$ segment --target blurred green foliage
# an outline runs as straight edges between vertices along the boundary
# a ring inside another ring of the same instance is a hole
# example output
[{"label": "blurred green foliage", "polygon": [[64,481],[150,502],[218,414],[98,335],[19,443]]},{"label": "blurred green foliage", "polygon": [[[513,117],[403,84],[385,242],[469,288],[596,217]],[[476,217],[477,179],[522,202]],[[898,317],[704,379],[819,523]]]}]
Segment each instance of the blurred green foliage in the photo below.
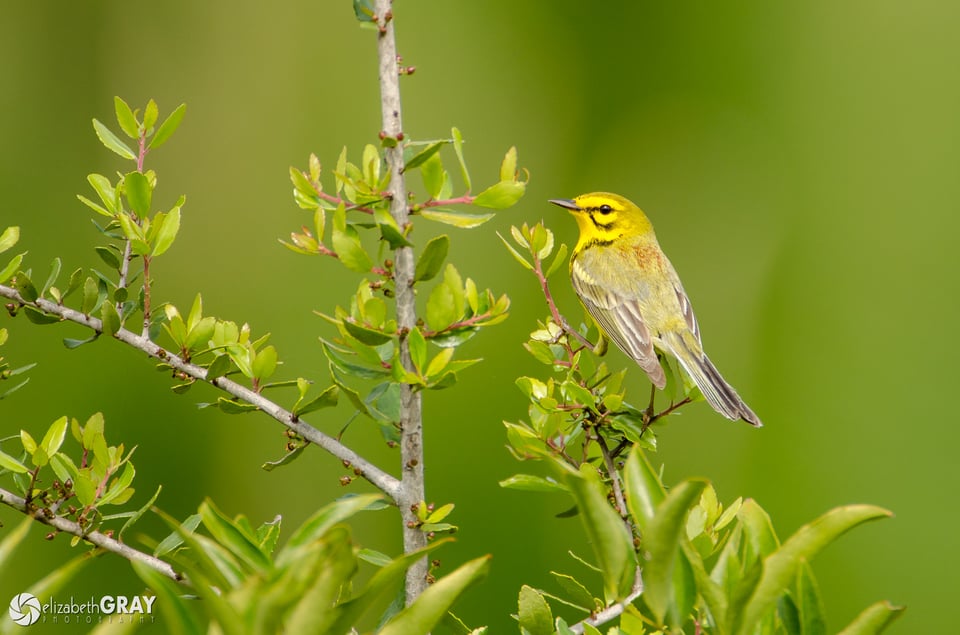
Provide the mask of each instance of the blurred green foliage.
[{"label": "blurred green foliage", "polygon": [[[600,189],[621,192],[643,206],[690,293],[713,357],[768,423],[759,433],[721,420],[705,406],[692,406],[659,436],[658,460],[668,465],[667,481],[708,474],[721,495],[737,492],[760,500],[783,536],[832,506],[868,500],[896,511],[894,521],[867,527],[816,561],[830,624],[847,624],[862,607],[884,595],[911,607],[897,626],[906,633],[941,630],[960,566],[952,535],[958,516],[939,493],[953,481],[953,448],[959,440],[946,398],[957,377],[938,327],[958,321],[957,251],[948,244],[957,231],[960,87],[951,79],[960,47],[953,33],[960,7],[940,2],[872,2],[687,6],[627,2],[601,9],[575,1],[479,4],[408,1],[399,38],[404,61],[418,69],[404,80],[405,128],[416,138],[440,138],[456,122],[475,166],[493,165],[515,143],[533,174],[524,203],[476,231],[453,234],[449,248],[461,270],[512,298],[511,318],[481,341],[464,344],[465,357],[484,357],[473,384],[432,395],[426,406],[429,499],[473,501],[456,509],[461,532],[442,557],[447,571],[489,549],[495,554],[490,576],[456,611],[468,622],[512,629],[509,618],[489,606],[514,606],[519,580],[546,587],[550,568],[580,531],[575,521],[553,517],[566,503],[498,489],[497,482],[515,471],[500,421],[523,413],[526,399],[512,385],[517,374],[534,374],[540,364],[520,347],[543,308],[534,283],[503,250],[493,231],[543,217],[569,243],[576,229],[544,199]],[[348,4],[302,1],[272,7],[180,1],[156,5],[12,4],[0,26],[0,139],[0,183],[6,196],[0,226],[18,224],[37,270],[59,255],[70,268],[97,266],[96,231],[77,199],[87,174],[116,168],[89,130],[89,118],[110,119],[115,93],[139,104],[152,95],[167,112],[182,101],[191,104],[173,149],[156,155],[161,205],[172,206],[181,191],[190,195],[177,242],[156,271],[156,293],[184,307],[202,290],[207,311],[269,332],[291,375],[321,375],[326,365],[317,337],[326,327],[311,311],[328,312],[355,288],[334,262],[294,258],[276,243],[303,215],[289,200],[288,167],[314,151],[332,166],[342,145],[361,148],[379,128],[374,58]],[[26,428],[40,435],[55,418],[104,412],[114,437],[137,446],[139,492],[152,492],[167,473],[161,504],[176,517],[187,516],[207,494],[231,514],[243,510],[256,525],[279,514],[295,527],[339,491],[342,467],[320,455],[268,474],[258,466],[284,453],[280,427],[193,407],[214,391],[174,398],[149,365],[121,347],[92,345],[67,353],[59,338],[87,336],[76,327],[48,337],[20,319],[2,323],[11,333],[3,353],[13,368],[36,359],[30,383],[1,403],[0,436]],[[20,575],[0,579],[0,598],[11,597],[72,553],[65,540],[45,543],[36,531],[14,562]],[[133,593],[140,583],[123,562],[100,557],[66,593]],[[346,438],[385,465],[394,454],[369,434]],[[392,525],[357,527],[360,544],[396,540]],[[572,317],[577,309],[571,291],[557,284],[558,301]],[[323,430],[336,434],[348,414],[332,414]],[[647,390],[640,373],[632,368],[623,385]],[[0,509],[0,520],[12,527],[17,515]]]}]

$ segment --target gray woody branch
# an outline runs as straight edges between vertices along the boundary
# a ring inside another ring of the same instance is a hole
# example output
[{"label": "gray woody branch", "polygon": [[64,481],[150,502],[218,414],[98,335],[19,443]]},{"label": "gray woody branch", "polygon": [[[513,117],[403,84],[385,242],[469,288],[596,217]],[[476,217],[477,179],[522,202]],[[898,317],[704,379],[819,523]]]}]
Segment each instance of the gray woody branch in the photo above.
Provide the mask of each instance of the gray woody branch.
[{"label": "gray woody branch", "polygon": [[[379,30],[378,48],[382,125],[381,135],[397,142],[384,148],[385,159],[391,174],[389,193],[391,201],[390,212],[402,231],[410,222],[403,170],[402,125],[398,61],[391,0],[376,0],[375,7],[376,19]],[[423,453],[421,393],[408,384],[401,384],[401,447],[402,475],[398,503],[402,516],[404,553],[410,553],[426,546],[426,537],[419,527],[419,522],[414,510],[425,498]],[[410,355],[409,342],[406,336],[417,324],[414,288],[415,262],[412,247],[400,246],[395,253],[395,282],[397,319],[400,332],[400,360],[405,369],[414,370]],[[423,558],[409,568],[406,577],[406,605],[410,605],[427,586],[427,559]]]},{"label": "gray woody branch", "polygon": [[[255,406],[294,432],[338,458],[347,462],[367,480],[395,501],[399,499],[400,481],[374,465],[335,439],[311,426],[274,402],[246,387],[225,377],[207,378],[206,368],[182,360],[174,353],[156,344],[150,339],[121,328],[114,337],[124,343],[143,352],[192,378],[209,383],[236,398]],[[101,320],[42,298],[29,303],[13,288],[0,285],[0,295],[22,305],[32,306],[48,314],[57,316],[64,320],[80,324],[99,333],[103,332]]]},{"label": "gray woody branch", "polygon": [[24,499],[4,489],[0,489],[0,502],[24,514],[29,515],[37,521],[65,533],[80,537],[84,540],[107,551],[114,553],[128,560],[141,562],[173,580],[179,581],[183,579],[169,564],[149,554],[140,551],[118,541],[98,531],[87,532],[78,523],[57,515],[47,516],[43,509],[35,510],[30,509]]}]

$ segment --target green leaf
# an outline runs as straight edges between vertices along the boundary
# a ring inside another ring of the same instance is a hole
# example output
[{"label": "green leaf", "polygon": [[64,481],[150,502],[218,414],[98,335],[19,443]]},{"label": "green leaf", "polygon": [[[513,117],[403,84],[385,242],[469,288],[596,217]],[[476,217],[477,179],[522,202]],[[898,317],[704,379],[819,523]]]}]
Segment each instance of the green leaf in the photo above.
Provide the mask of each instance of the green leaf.
[{"label": "green leaf", "polygon": [[261,469],[268,472],[272,471],[277,468],[290,464],[303,453],[307,446],[306,444],[296,446],[295,448],[287,452],[279,459],[275,461],[266,461],[261,465]]},{"label": "green leaf", "polygon": [[252,364],[252,373],[259,383],[267,379],[275,373],[278,362],[278,355],[275,347],[270,345],[257,352]]},{"label": "green leaf", "polygon": [[123,131],[132,139],[137,139],[139,135],[139,125],[134,114],[128,104],[119,96],[115,96],[114,100],[115,104],[115,110],[118,123]]},{"label": "green leaf", "polygon": [[525,268],[532,271],[534,268],[532,264],[522,255],[498,232],[497,234],[503,243],[514,258]]},{"label": "green leaf", "polygon": [[134,493],[129,488],[135,476],[135,469],[132,463],[127,462],[121,475],[112,483],[106,493],[98,500],[98,505],[115,504],[122,504]]},{"label": "green leaf", "polygon": [[190,603],[182,597],[183,589],[181,585],[168,578],[150,566],[138,561],[131,562],[136,573],[145,584],[155,593],[159,600],[157,603],[159,610],[162,614],[165,627],[169,632],[178,634],[201,633],[206,630]]},{"label": "green leaf", "polygon": [[114,270],[119,270],[121,265],[121,256],[116,253],[116,251],[108,247],[98,246],[94,248],[96,253],[107,266]]},{"label": "green leaf", "polygon": [[332,407],[337,404],[340,390],[337,385],[331,385],[318,396],[302,404],[298,403],[293,409],[293,413],[298,417],[323,408]]},{"label": "green leaf", "polygon": [[143,125],[145,130],[150,131],[156,123],[158,116],[158,107],[156,103],[153,99],[149,99],[144,111]]},{"label": "green leaf", "polygon": [[165,119],[156,132],[148,146],[151,149],[157,148],[168,140],[170,136],[174,133],[180,124],[185,113],[186,108],[186,104],[181,104]]},{"label": "green leaf", "polygon": [[440,271],[447,256],[450,242],[448,235],[439,235],[430,240],[424,248],[417,261],[414,280],[417,281],[425,281],[434,278]]},{"label": "green leaf", "polygon": [[39,325],[53,324],[61,321],[61,318],[55,315],[48,314],[41,311],[30,306],[26,306],[24,311],[27,318],[31,323]]},{"label": "green leaf", "polygon": [[905,607],[896,606],[886,601],[881,601],[870,606],[857,616],[848,626],[838,633],[838,635],[874,635],[883,632],[893,622],[903,614]]},{"label": "green leaf", "polygon": [[102,206],[98,204],[86,197],[78,194],[77,197],[80,201],[93,210],[102,215],[107,216],[112,218],[115,215]]},{"label": "green leaf", "polygon": [[343,633],[348,632],[367,615],[384,616],[386,609],[392,615],[399,611],[399,606],[394,609],[387,606],[397,597],[397,591],[402,588],[404,574],[411,564],[424,557],[428,552],[445,543],[450,539],[434,541],[426,547],[391,560],[378,553],[371,558],[370,550],[361,550],[358,557],[367,561],[374,561],[382,568],[373,575],[362,591],[349,600],[338,605],[334,609],[337,614],[334,624],[324,632],[335,633]]},{"label": "green leaf", "polygon": [[427,588],[414,603],[401,611],[386,623],[377,635],[408,635],[412,633],[428,633],[437,625],[453,604],[467,588],[487,575],[490,563],[490,556],[485,556],[468,562]]},{"label": "green leaf", "polygon": [[288,559],[295,556],[298,549],[303,546],[317,540],[333,526],[346,520],[373,505],[385,499],[380,494],[363,494],[341,499],[328,504],[317,511],[293,533],[286,543],[278,556],[278,564],[283,564],[284,558]]},{"label": "green leaf", "polygon": [[826,635],[827,631],[823,605],[818,586],[808,563],[802,562],[797,579],[797,600],[801,621],[801,634],[806,635]]},{"label": "green leaf", "polygon": [[130,528],[143,516],[152,509],[162,490],[162,485],[158,485],[158,488],[151,498],[139,509],[130,516],[121,528],[117,537],[122,538],[123,534]]},{"label": "green leaf", "polygon": [[0,234],[0,254],[10,249],[19,241],[20,235],[20,228],[17,226],[12,226],[6,228],[2,234]]},{"label": "green leaf", "polygon": [[117,188],[112,184],[108,178],[102,175],[94,173],[87,176],[87,181],[97,193],[109,213],[108,215],[113,216],[119,211],[119,201],[117,195]]},{"label": "green leaf", "polygon": [[447,284],[438,284],[430,293],[426,309],[426,323],[431,330],[442,331],[455,322],[460,316],[456,310],[454,292]]},{"label": "green leaf", "polygon": [[526,474],[517,474],[499,482],[499,485],[504,488],[524,491],[547,492],[570,492],[569,488],[555,481],[538,476]]},{"label": "green leaf", "polygon": [[420,169],[424,187],[432,199],[439,199],[445,184],[448,180],[448,176],[438,155],[433,154],[422,162]]},{"label": "green leaf", "polygon": [[461,171],[461,175],[465,185],[466,190],[469,191],[472,187],[470,178],[463,154],[463,138],[458,128],[454,127],[451,132],[452,134],[454,147]]},{"label": "green leaf", "polygon": [[415,326],[408,335],[408,344],[412,363],[418,373],[422,373],[426,363],[427,352],[426,351],[426,342],[422,333],[419,328]]},{"label": "green leaf", "polygon": [[243,414],[254,411],[258,409],[257,405],[237,401],[223,397],[219,397],[216,404],[219,409],[226,414]]},{"label": "green leaf", "polygon": [[585,586],[573,577],[569,575],[551,571],[550,573],[564,590],[572,602],[585,610],[590,611],[596,610],[597,606],[597,602]]},{"label": "green leaf", "polygon": [[0,452],[0,469],[8,470],[15,473],[26,473],[30,470],[18,460],[11,456],[1,451]]},{"label": "green leaf", "polygon": [[52,456],[58,452],[65,438],[67,428],[69,421],[66,416],[62,416],[53,423],[48,429],[40,445],[46,452],[48,456]]},{"label": "green leaf", "polygon": [[889,511],[872,505],[851,505],[832,509],[817,519],[796,531],[783,545],[764,560],[761,576],[741,615],[731,604],[731,617],[734,621],[730,631],[745,634],[751,633],[776,602],[779,597],[795,579],[801,562],[810,560],[825,546],[854,527],[867,521],[892,516]]},{"label": "green leaf", "polygon": [[450,140],[439,140],[428,144],[422,149],[405,162],[404,171],[408,171],[418,167],[437,153],[445,144],[450,143]]},{"label": "green leaf", "polygon": [[454,354],[454,348],[445,348],[438,353],[429,363],[424,373],[425,376],[432,378],[439,375],[449,364]]},{"label": "green leaf", "polygon": [[568,249],[566,244],[561,244],[557,251],[553,261],[544,276],[549,277],[559,269],[562,265],[566,263],[566,260]]},{"label": "green leaf", "polygon": [[125,175],[124,180],[124,188],[126,197],[129,205],[136,213],[140,217],[145,217],[149,214],[152,200],[152,189],[149,181],[146,175],[140,172],[134,171]]},{"label": "green leaf", "polygon": [[632,518],[642,533],[646,532],[654,516],[656,508],[660,505],[666,496],[665,491],[655,471],[642,451],[635,447],[627,458],[624,468],[624,481],[627,504]]},{"label": "green leaf", "polygon": [[102,302],[101,309],[102,331],[113,337],[121,328],[121,321],[115,305],[111,302]]},{"label": "green leaf", "polygon": [[201,522],[200,514],[193,514],[177,525],[176,525],[180,531],[174,531],[161,541],[154,549],[153,554],[156,557],[162,557],[172,552],[184,542],[182,533],[190,533],[194,532]]},{"label": "green leaf", "polygon": [[161,228],[158,232],[152,250],[152,256],[159,256],[169,249],[176,237],[180,227],[180,207],[174,207],[166,216]]},{"label": "green leaf", "polygon": [[373,262],[362,246],[357,232],[354,227],[347,225],[345,208],[342,204],[334,211],[332,229],[332,241],[333,247],[339,258],[348,269],[363,273],[369,272],[373,265]]},{"label": "green leaf", "polygon": [[468,229],[478,227],[494,217],[496,215],[491,213],[483,214],[472,214],[447,210],[435,209],[422,209],[417,213],[421,216],[426,219],[457,227]]},{"label": "green leaf", "polygon": [[28,275],[22,271],[17,272],[14,287],[23,299],[27,302],[34,302],[39,298],[39,293]]},{"label": "green leaf", "polygon": [[99,291],[97,282],[91,277],[87,277],[84,283],[81,312],[88,316],[96,305]]},{"label": "green leaf", "polygon": [[238,528],[237,523],[222,513],[208,497],[200,506],[198,511],[203,524],[214,538],[255,571],[266,573],[271,567],[271,563],[269,558],[251,538]]},{"label": "green leaf", "polygon": [[391,249],[397,249],[401,247],[410,247],[414,244],[407,240],[397,223],[388,210],[382,207],[377,207],[374,211],[374,217],[381,234],[381,238],[387,242]]},{"label": "green leaf", "polygon": [[0,272],[0,283],[5,283],[8,279],[12,277],[19,268],[22,262],[24,254],[17,254]]},{"label": "green leaf", "polygon": [[509,180],[511,181],[502,181],[491,186],[476,196],[473,201],[473,205],[493,209],[506,209],[516,204],[525,192],[526,183],[524,182]]},{"label": "green leaf", "polygon": [[664,501],[658,506],[643,536],[643,548],[646,565],[643,570],[644,595],[647,606],[651,609],[657,622],[661,623],[674,602],[674,579],[677,560],[678,547],[685,537],[685,522],[688,511],[697,501],[707,483],[702,480],[686,480],[671,489]]},{"label": "green leaf", "polygon": [[93,125],[97,136],[106,148],[114,152],[123,158],[131,160],[135,160],[136,156],[134,152],[108,128],[96,119],[93,119]]},{"label": "green leaf", "polygon": [[2,541],[0,541],[0,570],[10,570],[8,562],[13,553],[15,553],[18,547],[28,535],[35,522],[32,517],[26,516],[15,528],[9,529],[5,529],[5,534]]},{"label": "green leaf", "polygon": [[373,5],[371,0],[353,0],[353,6],[357,20],[363,23],[375,22],[373,17],[375,14]]},{"label": "green leaf", "polygon": [[523,585],[520,590],[518,602],[518,611],[519,623],[521,630],[527,632],[531,635],[553,635],[554,631],[552,611],[543,595],[528,585]]},{"label": "green leaf", "polygon": [[578,473],[567,473],[566,480],[576,501],[587,536],[594,549],[603,576],[605,592],[608,600],[621,599],[630,593],[635,578],[636,562],[632,539],[622,519],[608,503],[604,487],[601,483],[596,468],[584,462]]},{"label": "green leaf", "polygon": [[499,173],[500,181],[502,182],[515,180],[517,173],[517,150],[515,146],[512,146],[507,152],[501,164]]}]

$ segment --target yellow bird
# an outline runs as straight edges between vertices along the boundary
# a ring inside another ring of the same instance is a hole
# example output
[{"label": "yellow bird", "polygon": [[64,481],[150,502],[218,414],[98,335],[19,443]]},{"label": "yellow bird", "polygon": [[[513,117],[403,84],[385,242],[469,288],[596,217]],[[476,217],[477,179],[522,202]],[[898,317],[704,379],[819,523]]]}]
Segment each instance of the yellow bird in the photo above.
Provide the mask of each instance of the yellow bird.
[{"label": "yellow bird", "polygon": [[665,388],[666,378],[656,351],[673,355],[697,385],[708,403],[719,413],[732,420],[741,419],[755,426],[761,426],[762,422],[723,378],[704,352],[698,325],[688,297],[674,268],[659,246],[651,223],[639,207],[624,197],[612,193],[599,192],[581,195],[573,199],[556,199],[549,201],[570,211],[578,223],[580,235],[570,260],[570,271],[573,288],[601,331],[644,370],[653,384],[660,389]]}]

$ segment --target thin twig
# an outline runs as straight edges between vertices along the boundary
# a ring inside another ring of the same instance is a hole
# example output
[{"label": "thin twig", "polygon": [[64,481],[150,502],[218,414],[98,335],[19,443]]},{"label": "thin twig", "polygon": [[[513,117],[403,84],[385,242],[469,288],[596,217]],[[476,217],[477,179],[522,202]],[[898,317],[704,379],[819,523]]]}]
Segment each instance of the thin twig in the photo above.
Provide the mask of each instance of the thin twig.
[{"label": "thin twig", "polygon": [[[388,193],[391,200],[390,212],[402,232],[410,223],[406,189],[403,173],[404,163],[401,142],[403,135],[397,51],[391,0],[376,0],[375,11],[379,32],[378,38],[379,78],[381,102],[382,139],[392,138],[396,143],[385,145],[384,154],[387,166],[391,173]],[[404,553],[409,553],[424,548],[427,544],[426,536],[420,529],[416,509],[425,499],[421,393],[408,384],[401,384],[401,451],[402,473],[398,503],[402,517]],[[416,327],[416,301],[414,290],[415,261],[412,247],[402,246],[395,250],[395,280],[397,320],[400,333],[400,361],[405,370],[415,372],[406,335]],[[408,607],[426,589],[428,572],[427,559],[423,558],[409,568],[406,575],[405,596]]]},{"label": "thin twig", "polygon": [[[534,272],[539,282],[553,320],[566,334],[573,336],[592,352],[596,352],[596,345],[592,343],[569,325],[566,320],[560,313],[553,298],[549,287],[549,283],[542,267],[542,263],[536,253],[532,253],[534,268]],[[572,348],[568,345],[568,353],[573,354]]]},{"label": "thin twig", "polygon": [[615,466],[610,452],[605,440],[598,430],[594,430],[596,434],[595,438],[600,449],[611,484],[619,515],[623,518],[628,530],[632,536],[633,530],[632,523],[630,523],[626,504],[618,472]]},{"label": "thin twig", "polygon": [[637,569],[634,587],[629,595],[620,602],[614,604],[598,612],[593,616],[575,624],[570,627],[571,631],[579,635],[583,635],[586,624],[596,628],[609,622],[620,616],[628,606],[642,594],[643,590],[643,586],[639,568]]},{"label": "thin twig", "polygon": [[69,519],[55,514],[48,517],[44,509],[31,509],[26,500],[4,489],[0,489],[0,502],[24,514],[31,516],[34,520],[51,527],[61,532],[80,537],[84,540],[100,548],[118,555],[128,560],[141,562],[173,580],[179,581],[183,580],[183,576],[179,574],[167,563],[149,554],[142,552],[116,540],[99,531],[86,532],[79,524]]},{"label": "thin twig", "polygon": [[[174,353],[122,327],[114,337],[124,343],[143,352],[192,378],[209,383],[243,402],[253,405],[296,433],[340,459],[348,462],[356,469],[360,470],[362,476],[395,501],[399,499],[400,483],[396,478],[385,472],[346,446],[300,419],[273,401],[238,383],[221,376],[208,379],[206,368],[184,361]],[[32,302],[26,302],[14,288],[0,285],[0,295],[22,305],[30,305],[47,313],[84,326],[99,333],[103,332],[101,320],[42,298]]]}]

